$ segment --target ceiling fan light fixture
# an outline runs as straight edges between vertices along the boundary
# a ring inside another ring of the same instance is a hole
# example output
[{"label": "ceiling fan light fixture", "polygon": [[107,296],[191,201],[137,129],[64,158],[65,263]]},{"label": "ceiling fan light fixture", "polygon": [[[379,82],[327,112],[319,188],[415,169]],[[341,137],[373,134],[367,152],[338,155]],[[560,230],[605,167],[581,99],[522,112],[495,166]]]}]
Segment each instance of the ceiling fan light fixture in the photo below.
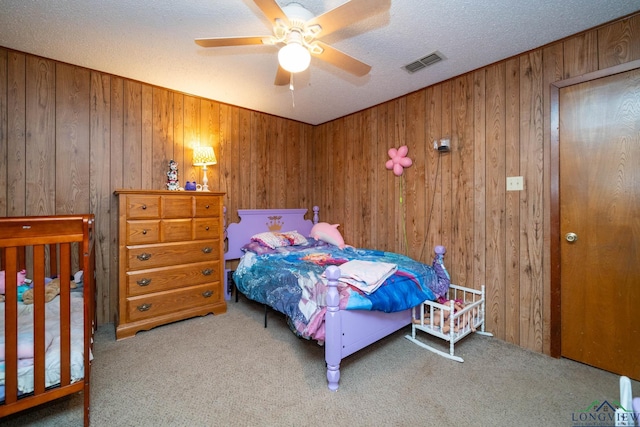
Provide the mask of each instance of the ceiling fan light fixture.
[{"label": "ceiling fan light fixture", "polygon": [[300,72],[306,70],[310,64],[311,56],[308,49],[296,41],[291,41],[281,48],[278,53],[278,58],[280,66],[285,70],[294,73]]},{"label": "ceiling fan light fixture", "polygon": [[[274,83],[277,86],[284,86],[289,82],[294,73],[302,72],[310,66],[311,56],[328,63],[358,77],[364,76],[370,72],[371,66],[317,39],[321,35],[326,36],[346,26],[390,7],[390,0],[357,0],[341,1],[342,5],[316,16],[302,5],[293,0],[252,0],[272,25],[272,36],[262,36],[220,37],[194,40],[201,47],[213,47],[255,45],[272,45],[282,46],[278,52],[279,65]],[[283,7],[278,3],[289,3]],[[313,3],[306,0],[305,3]]]}]

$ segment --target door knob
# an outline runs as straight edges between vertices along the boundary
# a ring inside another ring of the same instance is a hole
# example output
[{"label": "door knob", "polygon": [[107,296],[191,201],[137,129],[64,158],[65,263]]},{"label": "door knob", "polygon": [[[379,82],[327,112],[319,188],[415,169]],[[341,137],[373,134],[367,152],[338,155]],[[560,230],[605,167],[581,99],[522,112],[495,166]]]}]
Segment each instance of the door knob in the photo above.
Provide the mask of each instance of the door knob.
[{"label": "door knob", "polygon": [[570,232],[565,235],[565,239],[569,242],[572,243],[576,241],[577,241],[578,237],[577,234],[573,233],[574,232]]}]

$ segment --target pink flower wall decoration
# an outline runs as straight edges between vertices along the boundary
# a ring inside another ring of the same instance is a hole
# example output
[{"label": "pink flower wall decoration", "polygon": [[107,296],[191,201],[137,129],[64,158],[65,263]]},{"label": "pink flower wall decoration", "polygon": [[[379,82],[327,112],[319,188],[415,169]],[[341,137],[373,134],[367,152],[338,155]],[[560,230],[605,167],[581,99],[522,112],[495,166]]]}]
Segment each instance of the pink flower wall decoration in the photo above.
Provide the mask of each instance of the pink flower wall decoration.
[{"label": "pink flower wall decoration", "polygon": [[408,152],[408,147],[405,145],[397,149],[396,148],[392,148],[388,150],[388,154],[390,158],[386,163],[386,168],[389,170],[393,170],[393,173],[397,176],[402,176],[404,168],[409,168],[412,164],[412,160],[407,156]]}]

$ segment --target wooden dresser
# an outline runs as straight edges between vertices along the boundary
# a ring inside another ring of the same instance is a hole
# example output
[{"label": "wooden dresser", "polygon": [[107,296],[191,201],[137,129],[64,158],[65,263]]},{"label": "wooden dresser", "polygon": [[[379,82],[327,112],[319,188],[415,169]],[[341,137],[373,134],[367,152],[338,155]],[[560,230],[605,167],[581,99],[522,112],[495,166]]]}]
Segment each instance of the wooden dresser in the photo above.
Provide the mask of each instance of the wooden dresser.
[{"label": "wooden dresser", "polygon": [[223,222],[222,209],[224,193],[209,192],[149,190],[123,190],[115,191],[119,201],[119,261],[118,312],[116,320],[116,339],[134,336],[136,332],[178,320],[210,313],[219,314],[226,312],[226,304],[223,293],[224,256],[223,245]]}]

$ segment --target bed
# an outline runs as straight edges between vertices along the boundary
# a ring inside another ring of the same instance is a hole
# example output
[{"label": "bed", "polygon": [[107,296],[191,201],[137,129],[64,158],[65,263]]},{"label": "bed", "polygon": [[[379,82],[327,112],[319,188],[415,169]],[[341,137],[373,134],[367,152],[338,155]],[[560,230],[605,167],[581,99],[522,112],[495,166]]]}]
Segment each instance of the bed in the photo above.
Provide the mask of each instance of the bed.
[{"label": "bed", "polygon": [[[341,249],[318,239],[307,238],[307,244],[295,245],[288,232],[294,231],[303,236],[309,236],[314,224],[319,223],[319,210],[314,206],[312,219],[304,219],[308,209],[284,209],[238,210],[240,221],[227,226],[228,247],[225,260],[241,259],[232,277],[237,291],[284,314],[292,331],[303,338],[313,339],[324,345],[328,388],[333,391],[338,389],[342,359],[412,323],[412,308],[427,300],[434,299],[446,293],[449,284],[447,272],[439,257],[438,268],[412,260],[399,254],[348,247]],[[355,289],[352,284],[345,284],[342,270],[352,261],[393,265],[398,268],[385,275],[382,282],[373,289]],[[286,234],[291,245],[277,248],[273,251],[255,252],[255,247],[265,233]],[[412,292],[400,296],[393,296],[397,287]],[[310,261],[302,267],[297,265],[301,259]]]},{"label": "bed", "polygon": [[84,425],[89,425],[90,380],[93,334],[95,323],[95,295],[94,272],[93,215],[60,215],[56,216],[0,218],[0,263],[1,279],[0,329],[0,418],[74,393],[83,392],[84,404]]}]

